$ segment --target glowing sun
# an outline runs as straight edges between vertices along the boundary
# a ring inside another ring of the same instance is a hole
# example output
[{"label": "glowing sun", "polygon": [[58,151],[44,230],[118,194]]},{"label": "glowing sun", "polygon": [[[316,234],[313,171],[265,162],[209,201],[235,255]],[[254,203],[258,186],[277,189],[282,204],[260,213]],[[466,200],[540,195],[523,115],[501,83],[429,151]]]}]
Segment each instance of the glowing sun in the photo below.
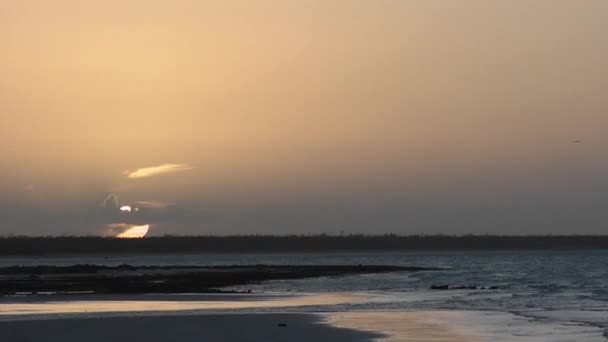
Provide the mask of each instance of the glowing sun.
[{"label": "glowing sun", "polygon": [[148,225],[142,225],[138,226],[133,226],[125,231],[117,235],[116,237],[121,238],[143,238],[148,232],[150,226]]}]

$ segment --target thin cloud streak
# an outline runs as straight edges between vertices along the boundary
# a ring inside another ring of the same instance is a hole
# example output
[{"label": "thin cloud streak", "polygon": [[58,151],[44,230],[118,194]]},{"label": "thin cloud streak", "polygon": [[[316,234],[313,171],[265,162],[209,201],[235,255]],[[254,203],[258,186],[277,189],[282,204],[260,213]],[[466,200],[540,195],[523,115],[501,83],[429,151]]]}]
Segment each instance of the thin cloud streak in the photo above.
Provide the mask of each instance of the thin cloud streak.
[{"label": "thin cloud streak", "polygon": [[[115,194],[111,193],[105,198],[101,205],[101,207],[106,208],[117,208],[119,207],[119,203],[118,196]],[[111,206],[107,205],[110,204]]]},{"label": "thin cloud streak", "polygon": [[194,167],[187,164],[161,164],[163,165],[142,168],[132,171],[127,170],[125,173],[129,179],[137,179],[155,176],[173,173],[182,172],[194,169]]},{"label": "thin cloud streak", "polygon": [[159,209],[164,209],[175,204],[171,203],[167,203],[160,201],[136,201],[135,203],[138,207],[142,208]]}]

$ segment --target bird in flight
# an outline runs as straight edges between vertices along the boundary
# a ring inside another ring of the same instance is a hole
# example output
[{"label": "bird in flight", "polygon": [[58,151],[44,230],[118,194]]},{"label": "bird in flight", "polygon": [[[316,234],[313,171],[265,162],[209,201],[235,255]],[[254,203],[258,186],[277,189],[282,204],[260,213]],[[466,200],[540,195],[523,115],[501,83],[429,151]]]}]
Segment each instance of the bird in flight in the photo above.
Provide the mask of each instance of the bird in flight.
[{"label": "bird in flight", "polygon": [[573,140],[572,143],[576,144],[580,144],[584,142],[581,140]]}]

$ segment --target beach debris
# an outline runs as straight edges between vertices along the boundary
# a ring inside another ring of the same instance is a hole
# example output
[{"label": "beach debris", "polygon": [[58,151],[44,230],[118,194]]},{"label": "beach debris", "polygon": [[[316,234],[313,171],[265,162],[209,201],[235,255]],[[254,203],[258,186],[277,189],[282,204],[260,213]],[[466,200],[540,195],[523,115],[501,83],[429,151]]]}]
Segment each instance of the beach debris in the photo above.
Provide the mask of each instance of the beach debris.
[{"label": "beach debris", "polygon": [[449,288],[449,286],[447,285],[432,285],[431,288],[433,290],[448,290]]}]

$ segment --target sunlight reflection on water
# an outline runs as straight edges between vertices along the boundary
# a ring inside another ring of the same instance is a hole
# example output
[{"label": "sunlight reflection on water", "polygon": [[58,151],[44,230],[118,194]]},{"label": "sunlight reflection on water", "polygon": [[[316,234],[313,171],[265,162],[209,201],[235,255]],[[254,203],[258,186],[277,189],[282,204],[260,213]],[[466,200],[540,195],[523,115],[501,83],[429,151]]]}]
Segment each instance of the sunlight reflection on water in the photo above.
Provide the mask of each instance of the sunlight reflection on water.
[{"label": "sunlight reflection on water", "polygon": [[274,308],[332,305],[363,302],[367,297],[357,295],[343,294],[318,294],[320,295],[276,296],[271,296],[261,299],[257,296],[253,301],[245,296],[236,296],[230,300],[214,300],[212,296],[206,296],[204,300],[197,301],[187,300],[119,300],[65,301],[54,301],[35,303],[3,303],[0,307],[0,316],[35,315],[81,313],[140,312],[159,311],[180,311],[203,310]]}]

